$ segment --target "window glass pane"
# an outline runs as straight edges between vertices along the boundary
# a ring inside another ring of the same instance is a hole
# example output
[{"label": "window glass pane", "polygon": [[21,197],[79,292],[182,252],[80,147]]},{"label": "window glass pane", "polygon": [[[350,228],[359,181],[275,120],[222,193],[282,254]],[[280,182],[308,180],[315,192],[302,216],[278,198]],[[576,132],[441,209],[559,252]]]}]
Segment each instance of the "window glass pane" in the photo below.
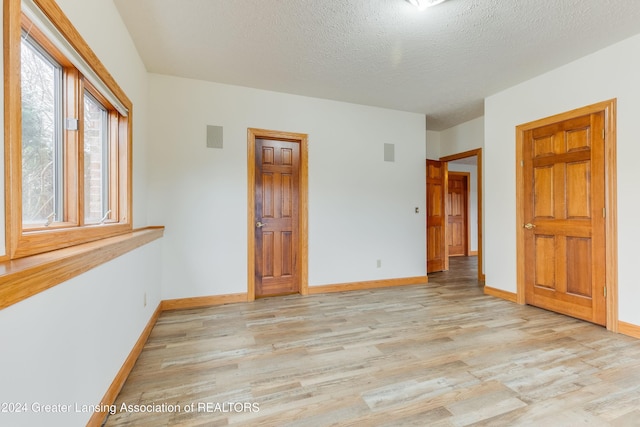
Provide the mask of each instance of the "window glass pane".
[{"label": "window glass pane", "polygon": [[88,93],[85,93],[84,100],[84,189],[85,223],[97,223],[101,221],[109,209],[108,204],[108,131],[108,119],[107,110]]},{"label": "window glass pane", "polygon": [[55,220],[62,221],[62,128],[61,124],[62,102],[61,98],[62,76],[61,67],[43,53],[40,48],[23,39],[21,46],[22,133],[22,213],[24,225],[47,225]]}]

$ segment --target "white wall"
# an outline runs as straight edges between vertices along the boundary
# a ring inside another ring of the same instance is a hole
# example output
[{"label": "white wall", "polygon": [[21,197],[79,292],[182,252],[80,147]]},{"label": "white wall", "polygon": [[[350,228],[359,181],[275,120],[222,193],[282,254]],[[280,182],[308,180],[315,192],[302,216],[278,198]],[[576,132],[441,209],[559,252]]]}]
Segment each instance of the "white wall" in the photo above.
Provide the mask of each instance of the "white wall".
[{"label": "white wall", "polygon": [[477,179],[477,167],[474,165],[470,165],[453,161],[448,163],[448,171],[466,172],[470,173],[469,186],[469,205],[468,210],[470,229],[470,240],[469,245],[471,251],[478,251],[478,229],[477,214],[478,210],[477,208],[478,204]]},{"label": "white wall", "polygon": [[441,133],[437,131],[432,131],[428,130],[426,133],[426,158],[432,160],[437,160],[441,157],[440,154],[440,137]]},{"label": "white wall", "polygon": [[[163,255],[163,299],[247,292],[247,128],[252,127],[309,134],[309,286],[425,275],[425,164],[425,128],[423,115],[159,75],[150,75],[150,115],[153,119],[150,136],[155,148],[150,154],[150,222],[166,224]],[[206,148],[206,125],[224,126],[224,149]],[[383,143],[395,143],[395,163],[383,161]],[[376,268],[376,259],[382,259],[382,268]]]},{"label": "white wall", "polygon": [[[161,240],[157,240],[100,266],[84,274],[0,311],[0,340],[2,347],[0,354],[0,402],[25,402],[29,411],[23,414],[0,413],[0,425],[13,426],[57,426],[64,427],[85,425],[93,414],[75,411],[75,405],[95,405],[99,403],[158,305],[159,299],[159,287],[148,287],[150,283],[159,283],[160,275],[157,267],[161,249]],[[71,414],[35,413],[32,405],[37,404],[72,405]],[[147,307],[143,307],[144,293],[148,288]]]},{"label": "white wall", "polygon": [[[5,203],[4,204],[5,196],[5,185],[4,154],[5,150],[3,148],[0,152],[0,196],[2,196],[0,199],[0,256],[6,255],[5,224],[5,209],[4,211]],[[0,121],[1,129],[4,129],[4,102],[0,107]],[[4,74],[4,63],[3,65],[4,54],[0,60],[0,71]],[[2,94],[2,99],[4,99],[4,85],[0,85],[0,94]],[[0,19],[1,17],[3,20],[4,8],[0,8]]]},{"label": "white wall", "polygon": [[637,284],[637,247],[640,240],[640,223],[637,219],[640,203],[637,187],[638,178],[637,165],[640,154],[640,144],[637,128],[640,106],[640,57],[636,54],[640,49],[640,36],[635,36],[565,66],[487,98],[485,102],[485,211],[486,215],[485,252],[487,285],[511,292],[516,292],[516,257],[515,142],[515,127],[520,124],[613,98],[618,98],[617,132],[618,234],[619,277],[619,319],[640,326],[640,288]]},{"label": "white wall", "polygon": [[443,157],[468,151],[484,147],[484,117],[479,117],[440,132],[440,157]]},{"label": "white wall", "polygon": [[[62,404],[98,404],[160,301],[160,276],[161,242],[156,241],[71,280],[0,311],[0,402],[14,402]],[[134,129],[134,226],[147,225],[146,199],[147,115],[147,73],[111,0],[94,0],[90,2],[73,0],[56,0],[61,7],[133,102]],[[20,426],[25,425],[69,426],[84,425],[92,414],[30,414],[13,416],[0,413],[0,425]],[[143,304],[145,292],[147,296],[147,307]],[[0,221],[5,213],[0,208]]]}]

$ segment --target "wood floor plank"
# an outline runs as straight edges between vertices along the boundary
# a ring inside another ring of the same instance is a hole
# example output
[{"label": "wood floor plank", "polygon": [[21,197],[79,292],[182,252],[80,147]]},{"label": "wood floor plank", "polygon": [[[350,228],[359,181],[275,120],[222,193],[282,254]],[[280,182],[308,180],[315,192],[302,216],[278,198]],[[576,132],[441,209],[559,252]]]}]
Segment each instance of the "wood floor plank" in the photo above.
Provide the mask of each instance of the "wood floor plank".
[{"label": "wood floor plank", "polygon": [[[610,332],[601,327],[533,307],[521,306],[484,294],[476,279],[476,258],[452,257],[449,271],[430,275],[428,284],[306,296],[294,295],[199,309],[166,312],[161,315],[141,355],[116,401],[117,413],[108,417],[106,427],[129,426],[439,426],[640,425],[640,341]],[[181,410],[121,411],[122,405],[174,405]]]}]

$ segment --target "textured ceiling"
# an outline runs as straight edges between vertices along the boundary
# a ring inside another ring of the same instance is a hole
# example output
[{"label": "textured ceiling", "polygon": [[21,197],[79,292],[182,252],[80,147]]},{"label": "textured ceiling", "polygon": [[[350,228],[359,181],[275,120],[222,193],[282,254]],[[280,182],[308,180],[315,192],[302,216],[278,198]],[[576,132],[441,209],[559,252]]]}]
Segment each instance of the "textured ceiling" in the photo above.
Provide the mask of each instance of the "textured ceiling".
[{"label": "textured ceiling", "polygon": [[640,32],[640,0],[451,0],[420,13],[404,0],[114,0],[147,68],[150,72],[383,107],[426,114],[428,130],[442,130],[482,115],[485,97]]}]

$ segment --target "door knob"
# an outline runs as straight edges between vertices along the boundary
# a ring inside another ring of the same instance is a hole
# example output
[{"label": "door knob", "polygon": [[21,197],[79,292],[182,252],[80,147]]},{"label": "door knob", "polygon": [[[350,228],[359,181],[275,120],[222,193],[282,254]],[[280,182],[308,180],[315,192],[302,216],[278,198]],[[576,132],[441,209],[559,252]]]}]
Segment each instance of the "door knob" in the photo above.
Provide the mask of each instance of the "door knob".
[{"label": "door knob", "polygon": [[528,224],[524,224],[523,227],[529,230],[530,230],[536,227],[535,225],[531,223],[526,223]]},{"label": "door knob", "polygon": [[257,228],[261,228],[265,226],[266,224],[263,223],[259,221],[257,223],[256,221],[256,226]]}]

